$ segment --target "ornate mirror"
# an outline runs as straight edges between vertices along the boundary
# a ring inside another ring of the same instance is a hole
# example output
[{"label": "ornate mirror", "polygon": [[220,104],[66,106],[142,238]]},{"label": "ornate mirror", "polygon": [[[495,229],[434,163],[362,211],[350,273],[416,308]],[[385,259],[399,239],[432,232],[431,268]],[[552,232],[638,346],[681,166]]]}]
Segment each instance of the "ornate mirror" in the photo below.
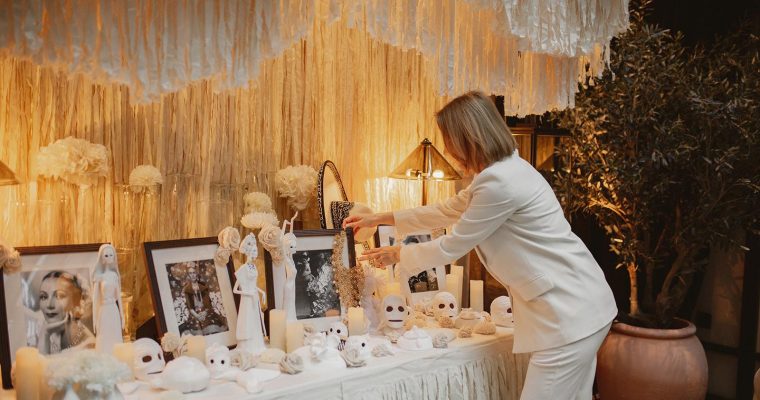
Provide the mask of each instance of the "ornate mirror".
[{"label": "ornate mirror", "polygon": [[338,171],[333,161],[327,160],[322,165],[319,171],[317,192],[321,226],[324,229],[328,229],[341,228],[334,226],[334,222],[337,215],[333,214],[347,214],[351,207]]}]

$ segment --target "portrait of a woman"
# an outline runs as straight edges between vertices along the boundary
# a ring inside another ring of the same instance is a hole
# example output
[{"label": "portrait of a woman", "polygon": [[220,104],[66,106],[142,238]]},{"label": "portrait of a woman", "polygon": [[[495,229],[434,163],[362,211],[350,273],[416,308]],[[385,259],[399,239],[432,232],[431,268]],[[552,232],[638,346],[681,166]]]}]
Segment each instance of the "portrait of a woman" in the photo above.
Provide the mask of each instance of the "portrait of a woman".
[{"label": "portrait of a woman", "polygon": [[56,354],[67,349],[88,347],[94,344],[94,335],[82,320],[84,314],[83,299],[85,292],[81,283],[75,275],[61,271],[53,271],[46,274],[41,281],[38,294],[39,308],[43,316],[43,320],[39,328],[37,347],[42,354]]}]

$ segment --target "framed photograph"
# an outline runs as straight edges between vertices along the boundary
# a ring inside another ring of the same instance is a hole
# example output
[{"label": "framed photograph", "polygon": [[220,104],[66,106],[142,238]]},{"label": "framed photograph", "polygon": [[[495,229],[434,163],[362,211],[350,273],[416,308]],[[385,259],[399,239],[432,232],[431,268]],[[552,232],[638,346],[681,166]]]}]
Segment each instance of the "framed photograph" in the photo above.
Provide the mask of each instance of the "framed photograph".
[{"label": "framed photograph", "polygon": [[[426,269],[414,276],[408,277],[407,284],[401,284],[402,293],[407,297],[411,304],[415,304],[428,301],[440,290],[445,290],[445,285],[446,265],[439,266],[426,266]],[[397,234],[394,226],[384,225],[379,225],[375,237],[376,247],[392,246],[397,244],[403,246],[418,243],[428,242],[432,240],[434,235],[432,231],[424,232],[417,232],[401,237]],[[395,266],[387,267],[392,269],[388,275],[394,279],[400,279],[395,270]]]},{"label": "framed photograph", "polygon": [[164,241],[144,243],[149,278],[159,337],[168,332],[183,335],[190,334],[205,337],[208,345],[216,343],[229,347],[236,346],[236,326],[238,297],[234,295],[232,290],[235,279],[233,262],[230,258],[225,269],[216,267],[213,258],[218,245],[216,237]]},{"label": "framed photograph", "polygon": [[98,259],[99,244],[53,246],[17,248],[22,257],[22,269],[18,272],[0,275],[0,327],[7,330],[0,335],[0,360],[2,364],[2,378],[3,388],[11,388],[11,367],[18,349],[25,346],[38,348],[41,354],[50,355],[94,347],[92,300],[90,284],[92,274]]},{"label": "framed photograph", "polygon": [[[335,237],[342,230],[331,229],[327,230],[298,230],[292,231],[298,239],[294,261],[297,272],[295,283],[295,294],[296,314],[298,320],[307,320],[319,330],[327,330],[332,322],[339,321],[343,312],[334,279],[332,256]],[[284,268],[274,268],[270,254],[265,252],[267,287],[267,303],[276,308],[281,308],[282,295],[285,279],[285,273]],[[348,235],[343,250],[343,266],[349,269],[349,249],[354,246],[352,238]]]}]

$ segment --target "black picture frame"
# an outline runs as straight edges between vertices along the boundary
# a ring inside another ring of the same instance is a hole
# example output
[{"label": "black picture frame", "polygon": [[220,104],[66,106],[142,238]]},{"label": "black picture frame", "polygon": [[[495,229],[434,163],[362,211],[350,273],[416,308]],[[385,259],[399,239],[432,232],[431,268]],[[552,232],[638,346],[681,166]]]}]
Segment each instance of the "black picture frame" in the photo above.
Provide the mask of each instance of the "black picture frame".
[{"label": "black picture frame", "polygon": [[[264,253],[265,260],[267,304],[267,308],[265,318],[267,325],[269,324],[269,312],[277,307],[275,295],[275,272],[273,268],[273,261],[270,253],[265,250]],[[294,230],[293,233],[298,239],[305,238],[321,238],[325,239],[325,244],[318,249],[332,252],[335,236],[343,231],[339,229],[320,229],[318,230]],[[355,266],[355,260],[352,260],[352,255],[355,244],[353,236],[350,232],[346,232],[346,241],[343,248],[345,265],[346,269]],[[299,321],[311,322],[319,329],[332,320],[341,318],[344,310],[342,310],[338,316],[331,316],[324,320],[321,318],[299,318]],[[301,251],[312,251],[310,250],[297,250],[297,253]],[[298,243],[297,248],[302,247]]]},{"label": "black picture frame", "polygon": [[[163,250],[203,247],[215,245],[214,250],[219,246],[217,237],[196,238],[148,242],[144,243],[147,273],[155,317],[158,339],[168,332],[175,331],[168,326],[166,311],[167,306],[164,302],[165,294],[161,290],[163,278],[158,273],[155,252]],[[236,280],[234,262],[230,256],[225,268],[228,282],[220,282],[220,291],[223,297],[228,288],[226,295],[232,297],[233,305],[225,304],[225,308],[227,327],[227,331],[212,334],[204,335],[210,342],[222,344],[230,348],[234,348],[236,344],[235,333],[235,324],[230,324],[230,315],[235,314],[233,319],[236,323],[240,300],[240,296],[232,292]],[[188,256],[187,260],[171,262],[173,263],[201,261]],[[210,253],[204,256],[204,261],[213,260],[214,253]]]},{"label": "black picture frame", "polygon": [[22,267],[21,271],[8,274],[4,272],[0,274],[0,325],[5,331],[0,337],[0,364],[2,367],[2,385],[3,389],[12,389],[11,374],[13,351],[16,349],[11,349],[11,337],[8,331],[9,327],[9,314],[7,309],[8,303],[6,300],[7,293],[5,287],[10,275],[19,274],[28,270],[33,271],[34,267],[28,265],[24,265],[24,258],[29,256],[48,255],[79,253],[94,253],[94,259],[92,265],[87,267],[92,271],[97,260],[98,251],[102,243],[93,243],[91,244],[57,245],[49,246],[21,247],[16,248],[22,259]]}]

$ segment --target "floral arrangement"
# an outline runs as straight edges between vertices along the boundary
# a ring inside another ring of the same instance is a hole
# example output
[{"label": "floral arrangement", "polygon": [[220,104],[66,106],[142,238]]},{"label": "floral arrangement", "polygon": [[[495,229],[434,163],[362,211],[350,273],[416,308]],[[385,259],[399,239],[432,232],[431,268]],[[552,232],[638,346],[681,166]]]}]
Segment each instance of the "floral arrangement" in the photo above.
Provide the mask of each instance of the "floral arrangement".
[{"label": "floral arrangement", "polygon": [[18,271],[21,267],[21,261],[19,253],[12,247],[4,244],[0,240],[0,272],[9,273],[13,273]]},{"label": "floral arrangement", "polygon": [[277,172],[275,176],[275,187],[280,196],[286,198],[290,207],[296,210],[304,210],[311,198],[315,196],[318,178],[318,173],[314,168],[304,165],[289,166]]},{"label": "floral arrangement", "polygon": [[151,165],[139,165],[132,170],[129,177],[130,190],[136,193],[141,193],[147,188],[155,185],[159,185],[163,183],[163,177],[159,169]]},{"label": "floral arrangement", "polygon": [[116,383],[129,378],[131,374],[128,366],[109,354],[102,353],[92,350],[85,350],[77,352],[70,353],[63,357],[49,357],[50,362],[45,372],[49,386],[59,391],[77,384],[91,392],[103,394],[111,393],[115,388]]},{"label": "floral arrangement", "polygon": [[365,277],[363,268],[345,268],[343,261],[343,250],[346,239],[345,232],[341,232],[340,234],[336,235],[333,244],[332,260],[333,272],[333,276],[337,292],[340,298],[342,305],[346,307],[359,307],[364,288],[364,281]]},{"label": "floral arrangement", "polygon": [[105,146],[69,136],[58,140],[47,146],[40,149],[35,158],[35,167],[37,174],[46,177],[61,180],[84,187],[97,183],[98,178],[106,176],[109,172],[108,151]]},{"label": "floral arrangement", "polygon": [[184,336],[180,337],[180,336],[174,333],[168,332],[162,337],[161,342],[161,347],[163,351],[170,353],[176,358],[186,353],[187,349],[187,342],[189,335]]},{"label": "floral arrangement", "polygon": [[241,218],[241,224],[245,227],[254,230],[261,229],[267,226],[272,226],[277,227],[279,221],[276,215],[272,212],[261,212],[257,211],[246,214]]},{"label": "floral arrangement", "polygon": [[244,201],[244,210],[245,214],[248,214],[256,212],[270,213],[274,213],[272,202],[271,198],[267,194],[260,192],[250,192],[245,195],[243,199]]},{"label": "floral arrangement", "polygon": [[267,225],[262,228],[258,236],[258,240],[262,245],[270,254],[274,262],[280,262],[284,256],[282,249],[283,232],[276,225]]}]

